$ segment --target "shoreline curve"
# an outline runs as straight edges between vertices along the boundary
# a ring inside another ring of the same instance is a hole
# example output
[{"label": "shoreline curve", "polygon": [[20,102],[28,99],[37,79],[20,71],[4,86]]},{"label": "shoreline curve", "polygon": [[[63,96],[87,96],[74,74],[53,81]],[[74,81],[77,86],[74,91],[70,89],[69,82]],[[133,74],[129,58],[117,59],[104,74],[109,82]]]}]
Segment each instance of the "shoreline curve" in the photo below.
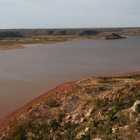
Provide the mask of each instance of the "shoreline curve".
[{"label": "shoreline curve", "polygon": [[[35,104],[43,99],[44,97],[57,89],[62,88],[69,87],[73,84],[78,81],[77,79],[77,81],[73,81],[64,83],[59,85],[48,91],[36,98],[32,100],[23,106],[13,112],[1,119],[0,120],[0,129],[4,127],[15,115],[23,111],[27,108],[34,104]],[[111,75],[107,75],[107,76],[112,77],[123,76],[127,75],[140,74],[140,71],[136,71],[138,72],[131,72],[120,74]]]}]

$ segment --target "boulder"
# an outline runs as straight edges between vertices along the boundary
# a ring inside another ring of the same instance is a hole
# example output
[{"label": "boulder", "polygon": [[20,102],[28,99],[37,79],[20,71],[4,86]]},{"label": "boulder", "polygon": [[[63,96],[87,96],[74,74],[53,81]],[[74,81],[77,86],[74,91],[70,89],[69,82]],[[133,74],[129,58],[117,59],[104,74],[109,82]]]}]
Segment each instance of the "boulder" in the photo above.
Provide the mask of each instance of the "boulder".
[{"label": "boulder", "polygon": [[136,100],[134,104],[131,108],[131,110],[136,111],[134,112],[140,113],[140,101],[138,99],[137,102]]}]

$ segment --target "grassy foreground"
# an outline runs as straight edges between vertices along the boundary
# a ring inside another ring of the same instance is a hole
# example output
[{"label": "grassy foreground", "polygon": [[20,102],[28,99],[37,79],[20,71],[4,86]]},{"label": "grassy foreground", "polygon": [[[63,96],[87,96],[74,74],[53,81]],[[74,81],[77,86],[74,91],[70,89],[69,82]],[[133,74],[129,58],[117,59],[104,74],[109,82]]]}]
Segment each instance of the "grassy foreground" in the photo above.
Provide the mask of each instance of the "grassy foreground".
[{"label": "grassy foreground", "polygon": [[140,75],[139,73],[133,74],[110,77],[94,77],[70,83],[67,83],[60,86],[45,94],[22,109],[15,114],[11,118],[0,130],[0,139],[9,140],[98,140],[138,140],[140,137]]}]

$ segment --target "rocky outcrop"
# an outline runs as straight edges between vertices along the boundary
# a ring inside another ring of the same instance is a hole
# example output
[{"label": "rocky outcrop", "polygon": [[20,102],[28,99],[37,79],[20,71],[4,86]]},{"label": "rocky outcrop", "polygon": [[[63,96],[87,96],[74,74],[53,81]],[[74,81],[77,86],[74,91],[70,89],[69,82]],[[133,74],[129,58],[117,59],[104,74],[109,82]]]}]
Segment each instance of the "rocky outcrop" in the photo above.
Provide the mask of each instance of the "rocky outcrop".
[{"label": "rocky outcrop", "polygon": [[123,37],[117,34],[113,33],[112,34],[101,37],[100,39],[105,40],[120,39],[123,39],[127,37]]},{"label": "rocky outcrop", "polygon": [[[53,139],[54,133],[57,139],[61,140],[65,139],[67,140],[71,139],[75,140],[78,139],[99,140],[110,139],[114,140],[114,139],[118,138],[123,140],[127,138],[130,140],[140,138],[140,100],[139,102],[140,94],[140,74],[135,75],[130,75],[111,77],[96,77],[85,79],[75,82],[65,84],[58,87],[44,95],[37,101],[28,106],[9,121],[11,122],[7,124],[7,126],[2,128],[0,132],[0,139],[14,139],[20,136],[25,136],[25,140],[31,139],[32,136],[35,139],[41,137],[40,139],[46,138],[47,139]],[[57,102],[59,105],[55,106]],[[65,136],[66,138],[62,137]]]},{"label": "rocky outcrop", "polygon": [[136,111],[134,112],[140,113],[140,101],[138,99],[137,102],[136,100],[134,104],[131,108],[131,110]]}]

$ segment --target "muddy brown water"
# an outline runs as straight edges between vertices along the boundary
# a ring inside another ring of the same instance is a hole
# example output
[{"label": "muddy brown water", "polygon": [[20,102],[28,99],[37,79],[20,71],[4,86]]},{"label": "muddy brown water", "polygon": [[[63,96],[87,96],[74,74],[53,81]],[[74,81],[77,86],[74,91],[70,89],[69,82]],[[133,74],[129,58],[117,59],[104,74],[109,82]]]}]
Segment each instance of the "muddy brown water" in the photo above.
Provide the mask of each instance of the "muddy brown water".
[{"label": "muddy brown water", "polygon": [[140,71],[140,36],[130,36],[126,39],[116,40],[77,40],[46,45],[25,45],[28,47],[25,49],[21,49],[0,51],[0,119],[4,117],[15,110],[21,107],[33,99],[48,91],[58,85],[67,82],[90,77],[95,76],[108,75],[138,71]]}]

